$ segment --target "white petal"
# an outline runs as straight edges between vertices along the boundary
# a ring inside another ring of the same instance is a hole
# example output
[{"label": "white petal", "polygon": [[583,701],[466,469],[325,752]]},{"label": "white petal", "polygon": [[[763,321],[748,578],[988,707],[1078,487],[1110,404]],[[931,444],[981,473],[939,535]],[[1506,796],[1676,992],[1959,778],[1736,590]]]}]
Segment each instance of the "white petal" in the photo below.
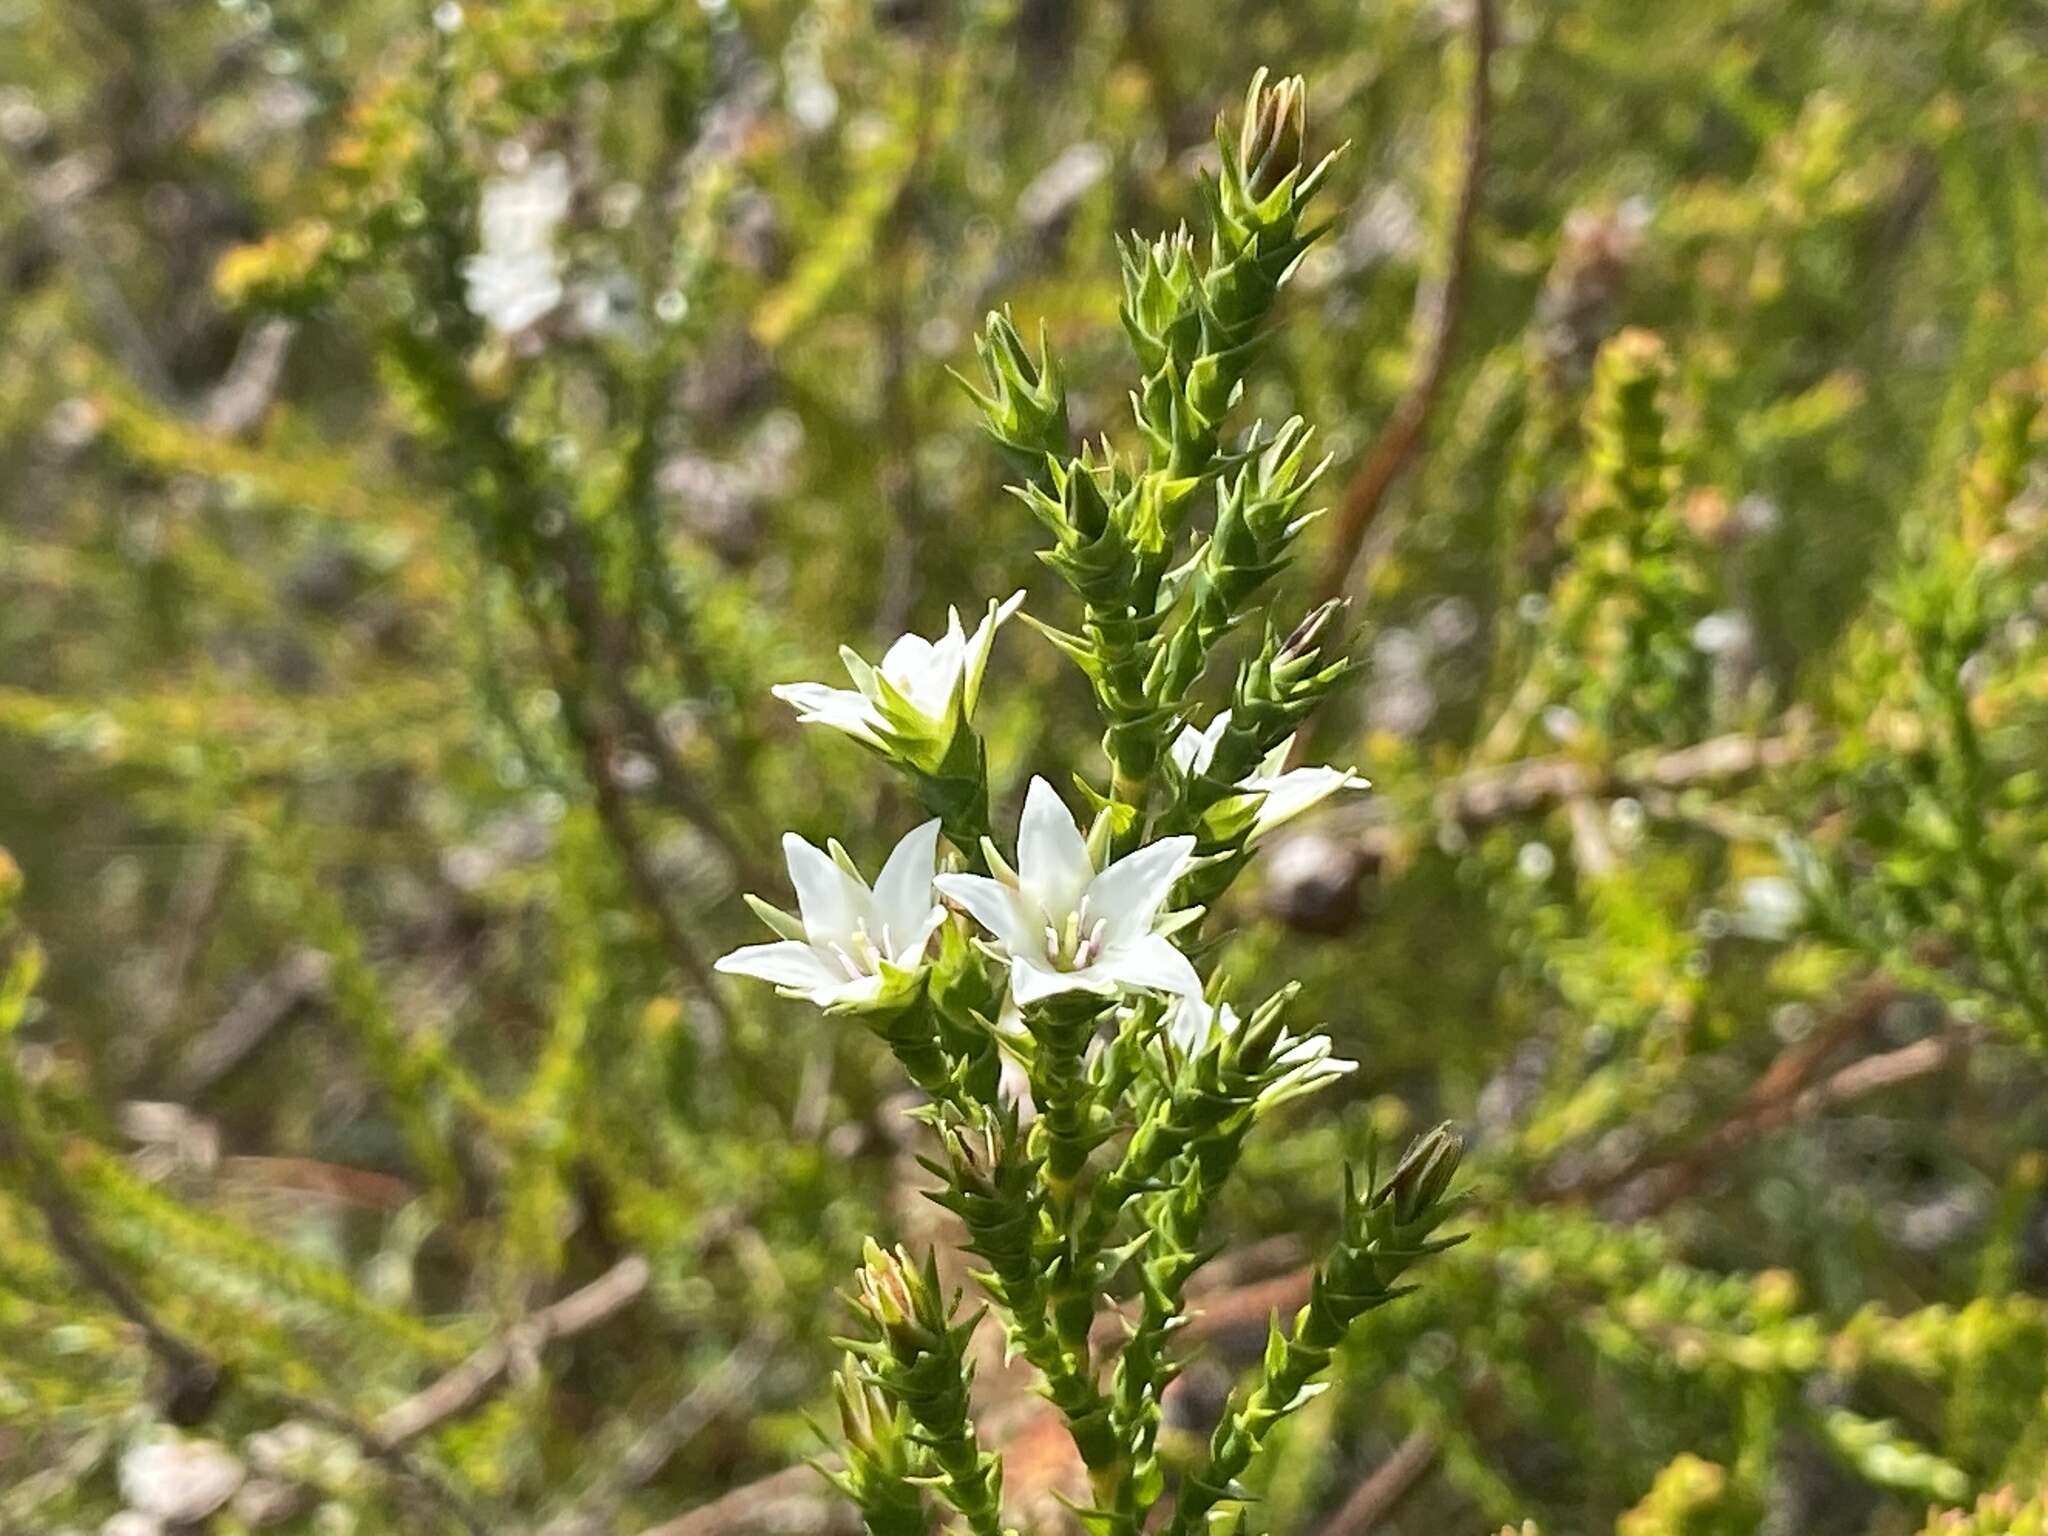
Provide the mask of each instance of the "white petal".
[{"label": "white petal", "polygon": [[786,940],[745,946],[722,957],[715,962],[714,969],[722,973],[745,976],[787,987],[808,989],[837,984],[844,974],[806,944]]},{"label": "white petal", "polygon": [[783,848],[808,938],[813,945],[849,944],[857,929],[872,916],[873,904],[869,890],[844,872],[831,858],[792,832],[783,837]]},{"label": "white petal", "polygon": [[537,322],[560,303],[564,293],[556,258],[548,251],[502,253],[489,250],[465,259],[461,268],[466,282],[465,305],[501,333],[514,334]]},{"label": "white petal", "polygon": [[1186,776],[1206,771],[1231,720],[1231,710],[1219,712],[1207,728],[1199,729],[1191,725],[1184,728],[1170,748],[1170,757]]},{"label": "white petal", "polygon": [[963,708],[971,715],[977,702],[983,676],[996,631],[1020,609],[1026,594],[1020,589],[999,605],[992,599],[986,613],[965,648]]},{"label": "white petal", "polygon": [[891,644],[884,654],[880,668],[892,681],[902,685],[929,668],[935,648],[933,642],[913,633],[906,633]]},{"label": "white petal", "polygon": [[1115,989],[1115,980],[1101,964],[1074,971],[1058,971],[1022,957],[1014,957],[1011,968],[1011,995],[1021,1008],[1054,996],[1074,992],[1087,992],[1107,995]]},{"label": "white petal", "polygon": [[1089,918],[1107,920],[1106,941],[1111,945],[1135,940],[1150,931],[1196,845],[1196,838],[1184,834],[1141,847],[1095,876],[1086,890]]},{"label": "white petal", "polygon": [[568,214],[573,191],[568,163],[560,153],[541,155],[520,173],[493,178],[485,183],[481,193],[478,220],[483,244],[487,249],[513,251],[535,249],[552,240],[556,227]]},{"label": "white petal", "polygon": [[1045,947],[1045,917],[1028,898],[998,881],[982,876],[959,873],[937,875],[933,884],[945,896],[960,904],[1011,953],[1043,954]]},{"label": "white petal", "polygon": [[1247,792],[1263,792],[1264,797],[1257,812],[1252,836],[1256,838],[1295,818],[1342,790],[1369,788],[1369,781],[1349,772],[1329,767],[1309,767],[1294,770],[1274,777],[1255,777],[1245,780],[1242,786]]},{"label": "white petal", "polygon": [[913,966],[923,961],[930,939],[944,923],[947,917],[947,909],[942,905],[934,905],[923,920],[907,936],[890,933],[893,951],[889,957],[893,963],[905,967]]},{"label": "white petal", "polygon": [[180,1525],[195,1524],[225,1504],[241,1485],[247,1475],[243,1464],[224,1446],[212,1440],[156,1440],[126,1451],[118,1465],[117,1480],[123,1497],[137,1511],[151,1519]]},{"label": "white petal", "polygon": [[1198,1051],[1206,1040],[1215,1011],[1199,997],[1185,997],[1166,1025],[1167,1035],[1183,1054],[1191,1055]]},{"label": "white petal", "polygon": [[1167,940],[1156,935],[1147,935],[1134,943],[1110,948],[1092,969],[1111,973],[1121,984],[1198,999],[1202,989],[1201,979],[1190,961]]},{"label": "white petal", "polygon": [[884,978],[877,974],[859,976],[849,979],[835,979],[834,984],[818,987],[810,992],[810,1001],[822,1009],[873,1001],[880,993],[884,984]]},{"label": "white petal", "polygon": [[883,658],[880,672],[917,713],[931,720],[943,719],[960,668],[959,645],[948,636],[935,643],[913,634],[906,634],[893,643]]},{"label": "white petal", "polygon": [[798,708],[800,724],[825,724],[876,746],[881,745],[877,730],[883,722],[868,700],[860,693],[814,683],[778,684],[771,689],[772,695]]},{"label": "white petal", "polygon": [[1075,910],[1095,873],[1086,843],[1073,817],[1047,781],[1035,776],[1030,783],[1021,820],[1018,849],[1018,871],[1023,890],[1035,899],[1056,926]]},{"label": "white petal", "polygon": [[[926,925],[935,906],[932,883],[941,821],[934,819],[912,830],[896,845],[877,878],[873,890],[873,911],[878,922],[886,929],[892,945],[910,945],[914,936],[925,937],[931,931]],[[879,942],[881,933],[870,933]]]}]

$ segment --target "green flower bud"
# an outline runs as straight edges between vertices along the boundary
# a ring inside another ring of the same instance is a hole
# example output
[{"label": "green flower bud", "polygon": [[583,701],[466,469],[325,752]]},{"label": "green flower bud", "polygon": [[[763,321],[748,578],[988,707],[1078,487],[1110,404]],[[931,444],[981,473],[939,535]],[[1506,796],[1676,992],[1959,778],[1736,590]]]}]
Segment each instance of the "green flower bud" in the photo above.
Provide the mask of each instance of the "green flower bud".
[{"label": "green flower bud", "polygon": [[1033,360],[1007,311],[990,312],[975,345],[987,385],[986,391],[961,378],[960,382],[981,408],[987,432],[1022,462],[1034,482],[1044,476],[1048,459],[1063,460],[1071,450],[1066,397],[1062,375],[1041,326],[1039,357]]},{"label": "green flower bud", "polygon": [[1273,193],[1289,175],[1300,170],[1306,124],[1306,86],[1299,74],[1269,84],[1263,68],[1254,77],[1247,96],[1238,142],[1238,168],[1253,199],[1261,201]]}]

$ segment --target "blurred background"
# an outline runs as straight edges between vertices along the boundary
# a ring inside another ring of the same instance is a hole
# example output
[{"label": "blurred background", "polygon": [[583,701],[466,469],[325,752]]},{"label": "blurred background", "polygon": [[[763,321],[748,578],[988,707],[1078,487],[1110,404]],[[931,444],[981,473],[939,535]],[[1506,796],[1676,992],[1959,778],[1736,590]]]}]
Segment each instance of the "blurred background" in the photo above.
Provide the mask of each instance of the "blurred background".
[{"label": "blurred background", "polygon": [[[2032,1494],[2047,1459],[2048,645],[2038,357],[2048,338],[2048,14],[2030,0],[1398,0],[1183,7],[1142,0],[325,0],[5,0],[0,6],[0,822],[11,911],[0,1053],[0,1532],[517,1531],[824,1536],[851,1516],[805,1466],[862,1235],[941,1243],[894,1063],[866,1033],[709,975],[708,959],[755,935],[738,893],[782,894],[776,835],[838,836],[870,868],[914,813],[853,744],[804,736],[766,691],[1020,587],[1056,623],[1063,601],[954,370],[992,305],[1055,341],[1082,432],[1130,437],[1115,237],[1199,219],[1213,123],[1259,63],[1308,76],[1312,148],[1350,142],[1237,424],[1303,415],[1334,462],[1278,612],[1341,590],[1361,681],[1313,726],[1315,760],[1356,765],[1378,788],[1277,841],[1226,913],[1230,973],[1255,990],[1293,978],[1359,1073],[1251,1145],[1174,1412],[1198,1433],[1330,1226],[1344,1157],[1443,1116],[1473,1137],[1472,1237],[1414,1299],[1376,1315],[1275,1458],[1261,1516],[1278,1532],[1574,1531],[1900,1533],[1985,1493]],[[1085,681],[1020,624],[1002,634],[981,708],[1006,824],[1026,770],[1100,772]],[[995,1372],[982,1385],[1022,1521],[1058,1530],[1068,1466],[1032,1400]]]}]

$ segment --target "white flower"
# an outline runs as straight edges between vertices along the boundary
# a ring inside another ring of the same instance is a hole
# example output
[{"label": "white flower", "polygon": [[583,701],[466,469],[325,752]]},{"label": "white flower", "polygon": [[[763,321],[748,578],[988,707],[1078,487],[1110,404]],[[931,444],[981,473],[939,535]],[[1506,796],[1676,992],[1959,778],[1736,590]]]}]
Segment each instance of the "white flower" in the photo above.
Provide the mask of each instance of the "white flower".
[{"label": "white flower", "polygon": [[555,231],[569,211],[572,189],[568,164],[560,154],[543,155],[519,173],[493,179],[484,185],[479,211],[480,251],[463,262],[467,306],[496,330],[510,335],[525,330],[555,308],[564,296],[560,258],[554,246]]},{"label": "white flower", "polygon": [[1263,1108],[1269,1109],[1285,1101],[1318,1091],[1327,1084],[1356,1071],[1358,1062],[1332,1055],[1332,1042],[1322,1033],[1286,1037],[1273,1055],[1272,1063],[1283,1070],[1259,1092],[1258,1103]]},{"label": "white flower", "polygon": [[[1284,765],[1294,743],[1291,736],[1266,756],[1256,771],[1235,785],[1241,793],[1263,795],[1248,841],[1254,842],[1342,790],[1367,790],[1369,781],[1351,772],[1324,766],[1287,769]],[[1220,712],[1205,730],[1188,725],[1170,747],[1171,759],[1183,775],[1191,776],[1206,771],[1228,727],[1232,712]]]},{"label": "white flower", "polygon": [[1766,875],[1744,879],[1738,888],[1739,909],[1737,927],[1748,936],[1771,942],[1784,942],[1797,932],[1808,916],[1808,899],[1798,885],[1784,876]]},{"label": "white flower", "polygon": [[966,634],[957,608],[949,610],[948,629],[936,641],[906,633],[886,650],[880,667],[872,667],[848,647],[840,654],[858,688],[848,691],[814,683],[777,685],[772,694],[798,708],[800,722],[829,725],[880,751],[889,752],[892,742],[919,735],[936,743],[941,752],[951,740],[957,726],[972,716],[996,630],[1020,608],[1024,595],[1021,590],[1000,604],[993,600],[972,635]]},{"label": "white flower", "polygon": [[200,1521],[227,1502],[246,1476],[241,1462],[218,1441],[166,1439],[148,1441],[125,1452],[118,1465],[117,1479],[121,1495],[134,1512],[168,1524],[185,1525]]},{"label": "white flower", "polygon": [[1143,847],[1098,872],[1075,820],[1045,779],[1034,777],[1029,786],[1020,827],[1017,871],[998,868],[1004,879],[967,874],[940,875],[934,883],[990,932],[1011,964],[1011,995],[1021,1008],[1068,991],[1108,995],[1125,987],[1198,998],[1202,984],[1191,963],[1158,929],[1165,904],[1196,846],[1194,837],[1177,835]]},{"label": "white flower", "polygon": [[483,252],[465,259],[462,269],[466,284],[465,301],[468,308],[500,334],[512,335],[527,329],[551,312],[564,297],[559,258],[552,250],[508,253]]},{"label": "white flower", "polygon": [[[1332,1042],[1319,1031],[1304,1035],[1283,1034],[1268,1059],[1267,1080],[1256,1099],[1263,1110],[1318,1090],[1334,1080],[1355,1071],[1358,1063],[1331,1055]],[[1208,1043],[1213,1028],[1228,1037],[1240,1028],[1240,1019],[1228,1002],[1213,1007],[1197,997],[1184,1002],[1168,1022],[1167,1034],[1181,1052],[1192,1057]]]},{"label": "white flower", "polygon": [[872,889],[851,870],[793,833],[782,840],[801,915],[800,921],[759,902],[753,907],[782,937],[780,941],[742,947],[716,961],[717,971],[756,978],[805,996],[821,1008],[856,1007],[876,1001],[892,978],[884,972],[908,972],[922,964],[929,940],[945,919],[945,910],[931,895],[940,824],[935,818],[906,835],[890,855]]}]

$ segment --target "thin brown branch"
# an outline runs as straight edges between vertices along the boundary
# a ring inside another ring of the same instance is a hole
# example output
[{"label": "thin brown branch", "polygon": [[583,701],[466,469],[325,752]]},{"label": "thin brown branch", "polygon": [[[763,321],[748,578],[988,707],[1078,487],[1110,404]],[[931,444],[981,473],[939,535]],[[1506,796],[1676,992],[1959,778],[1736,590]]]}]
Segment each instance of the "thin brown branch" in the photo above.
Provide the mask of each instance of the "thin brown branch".
[{"label": "thin brown branch", "polygon": [[[1879,974],[1866,980],[1814,1030],[1782,1049],[1739,1102],[1703,1139],[1707,1144],[1727,1135],[1731,1126],[1759,1126],[1804,1092],[1831,1055],[1868,1031],[1901,992],[1894,980]],[[1651,1148],[1622,1165],[1567,1184],[1545,1185],[1539,1176],[1536,1188],[1526,1197],[1538,1204],[1597,1201],[1640,1179],[1660,1177],[1676,1161]]]},{"label": "thin brown branch", "polygon": [[1845,1066],[1812,1088],[1729,1119],[1682,1155],[1647,1171],[1621,1192],[1622,1213],[1634,1220],[1656,1215],[1700,1187],[1726,1158],[1746,1143],[1791,1124],[1814,1118],[1829,1110],[1940,1072],[1965,1054],[1972,1040],[1969,1030],[1953,1024],[1941,1032],[1892,1051],[1866,1057]]},{"label": "thin brown branch", "polygon": [[639,1536],[740,1536],[744,1533],[775,1533],[779,1536],[853,1536],[862,1528],[853,1505],[835,1491],[818,1471],[809,1466],[793,1466],[744,1485],[710,1502],[641,1532]]},{"label": "thin brown branch", "polygon": [[1434,1461],[1440,1447],[1435,1436],[1426,1429],[1415,1429],[1354,1491],[1322,1530],[1322,1536],[1366,1536],[1416,1485]]},{"label": "thin brown branch", "polygon": [[219,1167],[222,1187],[254,1189],[300,1201],[308,1197],[385,1213],[395,1213],[416,1198],[416,1190],[405,1181],[388,1174],[301,1157],[244,1155],[225,1158]]},{"label": "thin brown branch", "polygon": [[[1543,813],[1558,805],[1634,795],[1650,806],[1667,805],[1683,790],[1731,781],[1810,759],[1826,749],[1828,737],[1789,724],[1782,734],[1762,737],[1734,733],[1670,751],[1630,754],[1613,763],[1597,763],[1561,755],[1527,758],[1504,765],[1474,769],[1442,781],[1425,807],[1405,806],[1389,799],[1368,802],[1348,833],[1335,830],[1344,823],[1333,817],[1329,839],[1319,839],[1312,893],[1297,903],[1287,881],[1276,881],[1266,889],[1270,908],[1281,920],[1320,933],[1339,932],[1352,921],[1359,883],[1436,833],[1473,831],[1506,820]],[[1744,830],[1721,817],[1715,823],[1724,835]]]},{"label": "thin brown branch", "polygon": [[542,615],[531,613],[536,641],[540,643],[563,705],[564,723],[578,750],[601,824],[635,896],[657,928],[671,959],[698,990],[715,1017],[720,1033],[729,1038],[735,1024],[716,976],[672,908],[614,773],[615,742],[599,723],[567,661],[551,643]]},{"label": "thin brown branch", "polygon": [[646,1260],[631,1254],[591,1283],[513,1326],[434,1382],[378,1417],[371,1432],[379,1446],[396,1449],[443,1423],[481,1405],[499,1388],[517,1363],[535,1355],[548,1343],[580,1333],[610,1318],[643,1294],[651,1274]]},{"label": "thin brown branch", "polygon": [[[1729,734],[1670,751],[1626,756],[1612,763],[1598,763],[1563,755],[1528,758],[1508,764],[1471,770],[1445,781],[1432,798],[1431,809],[1436,822],[1470,830],[1577,801],[1595,801],[1617,795],[1668,792],[1721,783],[1807,761],[1828,746],[1827,737],[1793,730],[1773,737]],[[1369,857],[1390,853],[1402,832],[1392,824],[1369,826],[1360,839],[1360,851]]]},{"label": "thin brown branch", "polygon": [[617,1511],[626,1494],[651,1482],[681,1447],[746,1394],[770,1361],[775,1341],[774,1331],[765,1329],[751,1337],[635,1437],[616,1464],[570,1512],[552,1520],[542,1529],[542,1536],[593,1536],[616,1528]]},{"label": "thin brown branch", "polygon": [[304,946],[294,950],[240,993],[233,1004],[202,1034],[185,1049],[170,1079],[178,1096],[190,1102],[203,1097],[250,1058],[270,1035],[305,1003],[325,992],[333,969],[333,959],[323,951]]},{"label": "thin brown branch", "polygon": [[349,1440],[368,1458],[389,1468],[435,1501],[472,1536],[493,1536],[499,1528],[487,1521],[462,1491],[430,1464],[399,1447],[380,1444],[373,1430],[324,1403],[278,1387],[254,1387],[251,1393],[286,1415],[318,1424]]},{"label": "thin brown branch", "polygon": [[222,437],[239,437],[255,429],[274,402],[292,344],[298,333],[297,322],[273,316],[253,323],[244,333],[223,376],[206,393],[198,405],[199,419],[207,431]]},{"label": "thin brown branch", "polygon": [[1469,41],[1472,54],[1458,185],[1446,232],[1442,269],[1436,281],[1426,282],[1417,296],[1418,348],[1412,381],[1348,484],[1332,516],[1333,532],[1318,582],[1319,601],[1339,596],[1348,588],[1353,567],[1389,491],[1414,459],[1442,387],[1468,283],[1474,232],[1488,150],[1493,58],[1499,40],[1494,0],[1470,0]]},{"label": "thin brown branch", "polygon": [[[1871,1096],[1933,1075],[1961,1059],[1974,1039],[1971,1030],[1953,1024],[1941,1032],[1903,1047],[1853,1061],[1816,1083],[1789,1081],[1802,1068],[1784,1067],[1778,1089],[1762,1103],[1753,1089],[1748,1108],[1729,1116],[1682,1153],[1588,1184],[1524,1197],[1536,1204],[1578,1202],[1616,1193],[1620,1204],[1617,1214],[1635,1221],[1660,1213],[1701,1186],[1709,1174],[1737,1149],[1759,1138]],[[1307,1302],[1313,1265],[1225,1294],[1191,1318],[1182,1341],[1194,1343],[1262,1329],[1273,1312],[1287,1313]],[[1874,982],[1849,1007],[1872,1018],[1884,994]],[[1764,1078],[1781,1073],[1776,1062]],[[1817,1065],[1818,1053],[1805,1059]]]}]

